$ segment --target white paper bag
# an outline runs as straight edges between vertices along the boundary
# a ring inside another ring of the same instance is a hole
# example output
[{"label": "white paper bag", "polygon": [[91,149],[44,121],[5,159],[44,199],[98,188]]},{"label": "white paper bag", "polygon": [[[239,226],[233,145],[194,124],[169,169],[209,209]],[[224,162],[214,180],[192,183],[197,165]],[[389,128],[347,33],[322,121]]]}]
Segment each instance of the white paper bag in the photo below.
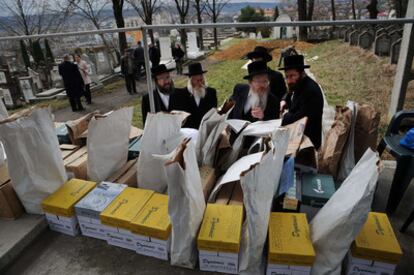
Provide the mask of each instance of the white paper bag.
[{"label": "white paper bag", "polygon": [[162,160],[153,156],[156,155],[165,155],[171,153],[183,139],[184,137],[180,131],[182,123],[189,114],[184,112],[167,113],[160,112],[156,113],[148,113],[143,135],[141,139],[141,149],[137,164],[137,173],[138,187],[153,190],[157,192],[162,193],[166,191],[168,181],[163,160]]},{"label": "white paper bag", "polygon": [[88,179],[97,182],[103,181],[120,169],[127,161],[128,154],[129,136],[131,126],[133,111],[133,107],[126,107],[102,116],[96,116],[91,119],[88,126],[87,145],[88,156],[87,167]]},{"label": "white paper bag", "polygon": [[42,214],[41,201],[57,190],[67,179],[67,178],[58,142],[49,108],[26,111],[25,114],[17,118],[10,117],[9,119],[0,123],[0,139],[3,143],[7,156],[9,171],[13,186],[27,213],[34,214]]},{"label": "white paper bag", "polygon": [[187,268],[194,268],[198,259],[196,244],[196,240],[199,228],[201,224],[206,206],[204,197],[199,169],[197,163],[194,143],[186,138],[179,146],[167,159],[173,158],[166,164],[166,171],[169,179],[168,184],[168,193],[169,197],[168,210],[169,215],[172,225],[171,260],[171,264]]},{"label": "white paper bag", "polygon": [[310,225],[311,237],[316,253],[316,259],[312,269],[312,274],[315,275],[341,274],[341,264],[352,243],[365,223],[371,206],[379,173],[378,169],[379,155],[368,149],[347,178],[330,199],[312,220]]}]

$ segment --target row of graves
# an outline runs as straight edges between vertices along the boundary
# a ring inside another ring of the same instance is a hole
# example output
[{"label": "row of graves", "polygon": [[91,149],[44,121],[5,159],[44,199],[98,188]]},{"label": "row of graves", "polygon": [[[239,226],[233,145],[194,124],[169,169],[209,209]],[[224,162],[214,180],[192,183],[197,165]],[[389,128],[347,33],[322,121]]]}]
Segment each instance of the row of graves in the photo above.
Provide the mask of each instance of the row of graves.
[{"label": "row of graves", "polygon": [[339,38],[353,46],[358,46],[364,49],[372,51],[378,56],[389,56],[391,64],[397,64],[402,40],[403,29],[403,25],[394,24],[383,26],[379,24],[378,25],[374,25],[342,27],[338,28],[336,34]]},{"label": "row of graves", "polygon": [[251,122],[226,119],[234,104],[230,101],[219,108],[210,110],[204,117],[198,130],[180,128],[189,114],[181,112],[149,114],[143,131],[131,126],[133,107],[124,108],[104,114],[92,113],[77,120],[54,125],[49,109],[32,109],[14,114],[0,122],[0,135],[7,157],[1,164],[0,213],[1,218],[17,218],[23,212],[44,215],[51,230],[74,236],[81,235],[102,240],[110,246],[120,247],[182,267],[233,274],[340,274],[341,270],[346,274],[392,274],[403,254],[386,214],[370,211],[379,175],[380,163],[378,155],[370,149],[375,148],[378,133],[379,115],[371,106],[349,102],[346,107],[338,107],[331,121],[324,119],[324,124],[328,124],[321,150],[317,152],[308,137],[304,135],[307,117],[281,128],[281,120]]}]

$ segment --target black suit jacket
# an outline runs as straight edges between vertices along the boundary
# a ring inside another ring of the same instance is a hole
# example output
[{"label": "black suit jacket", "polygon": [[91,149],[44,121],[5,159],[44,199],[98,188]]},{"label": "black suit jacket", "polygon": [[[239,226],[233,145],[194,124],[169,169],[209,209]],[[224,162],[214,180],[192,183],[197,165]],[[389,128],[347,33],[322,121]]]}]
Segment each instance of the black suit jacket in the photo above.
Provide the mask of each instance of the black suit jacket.
[{"label": "black suit jacket", "polygon": [[317,150],[321,146],[322,124],[322,118],[324,102],[322,92],[318,84],[314,80],[307,76],[305,76],[298,86],[293,95],[291,93],[287,94],[285,98],[289,111],[283,116],[282,125],[288,125],[306,116],[308,120],[305,131],[305,135],[309,137]]},{"label": "black suit jacket", "polygon": [[62,77],[65,89],[68,97],[81,97],[83,93],[83,87],[84,85],[83,80],[78,67],[77,65],[69,61],[63,61],[58,67],[59,73]]},{"label": "black suit jacket", "polygon": [[[231,97],[232,100],[235,101],[235,105],[232,111],[229,116],[229,119],[236,119],[247,120],[251,122],[259,121],[258,119],[251,116],[251,112],[244,113],[244,107],[248,98],[250,87],[248,84],[237,84],[234,88],[233,94]],[[268,95],[266,107],[264,111],[264,121],[268,120],[277,119],[279,116],[279,104],[277,99],[271,92]]]},{"label": "black suit jacket", "polygon": [[269,68],[268,67],[269,72],[270,90],[271,93],[275,96],[279,103],[283,97],[287,92],[287,88],[284,77],[283,77],[282,73],[273,70]]},{"label": "black suit jacket", "polygon": [[[162,111],[163,112],[168,112],[172,110],[172,99],[174,95],[174,93],[170,94],[169,103],[169,108],[166,107],[163,102],[157,90],[155,88],[153,92],[154,93],[154,97],[155,111],[158,112]],[[141,107],[142,111],[143,125],[145,125],[146,119],[148,112],[150,112],[150,107],[149,94],[147,94],[143,96]]]},{"label": "black suit jacket", "polygon": [[197,106],[196,102],[192,94],[188,90],[187,88],[179,89],[176,90],[175,95],[173,99],[171,108],[174,110],[179,110],[187,112],[191,114],[187,119],[182,128],[193,128],[198,129],[200,125],[202,119],[205,114],[212,108],[217,108],[217,99],[216,90],[213,88],[207,87],[205,97],[200,100],[199,106]]}]

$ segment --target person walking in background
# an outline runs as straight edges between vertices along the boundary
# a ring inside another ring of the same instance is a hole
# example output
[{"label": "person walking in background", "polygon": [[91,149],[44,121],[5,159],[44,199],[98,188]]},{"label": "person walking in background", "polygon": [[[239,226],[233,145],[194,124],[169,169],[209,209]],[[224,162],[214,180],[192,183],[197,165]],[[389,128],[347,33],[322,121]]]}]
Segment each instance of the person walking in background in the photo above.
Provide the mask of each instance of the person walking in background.
[{"label": "person walking in background", "polygon": [[183,71],[183,67],[184,56],[185,54],[180,45],[181,44],[177,42],[175,45],[175,46],[172,51],[172,54],[174,59],[176,63],[177,74],[182,75]]},{"label": "person walking in background", "polygon": [[135,94],[137,93],[136,88],[135,77],[137,68],[135,62],[132,49],[126,49],[122,58],[121,59],[121,72],[125,78],[126,87],[129,94]]},{"label": "person walking in background", "polygon": [[90,76],[90,68],[86,61],[82,60],[80,54],[76,54],[75,57],[75,61],[78,66],[80,72],[84,83],[84,95],[86,99],[88,105],[92,104],[90,87],[91,81],[92,83]]},{"label": "person walking in background", "polygon": [[67,96],[68,98],[73,112],[86,110],[82,106],[80,98],[83,93],[83,87],[84,83],[80,72],[78,66],[70,61],[70,57],[68,53],[63,57],[63,61],[58,67],[59,73],[62,77]]},{"label": "person walking in background", "polygon": [[160,53],[160,51],[157,46],[152,43],[149,45],[149,49],[148,51],[150,60],[152,64],[152,67],[155,67],[159,65],[161,56]]},{"label": "person walking in background", "polygon": [[138,41],[137,43],[137,47],[134,51],[134,57],[137,67],[137,80],[140,80],[141,76],[141,71],[143,67],[145,71],[145,64],[144,49],[143,49],[141,41]]}]

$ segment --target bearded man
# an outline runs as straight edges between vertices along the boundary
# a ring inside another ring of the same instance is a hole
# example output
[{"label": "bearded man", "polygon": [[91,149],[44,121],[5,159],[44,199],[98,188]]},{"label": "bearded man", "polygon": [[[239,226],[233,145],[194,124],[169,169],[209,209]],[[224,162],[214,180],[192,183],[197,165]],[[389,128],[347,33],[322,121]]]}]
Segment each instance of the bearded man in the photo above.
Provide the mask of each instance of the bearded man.
[{"label": "bearded man", "polygon": [[188,69],[188,73],[185,73],[188,77],[187,87],[176,91],[173,102],[174,110],[181,110],[190,113],[190,114],[183,126],[183,128],[191,128],[198,129],[204,115],[211,109],[217,107],[217,97],[215,88],[208,87],[204,75],[207,71],[203,70],[201,63],[196,62],[189,65]]},{"label": "bearded man", "polygon": [[279,114],[278,106],[279,108],[278,100],[270,91],[269,71],[265,61],[254,61],[248,65],[248,74],[243,78],[248,80],[249,84],[237,84],[234,88],[231,98],[235,103],[235,106],[229,116],[229,119],[238,119],[250,121],[250,122],[271,120],[278,118]]}]

